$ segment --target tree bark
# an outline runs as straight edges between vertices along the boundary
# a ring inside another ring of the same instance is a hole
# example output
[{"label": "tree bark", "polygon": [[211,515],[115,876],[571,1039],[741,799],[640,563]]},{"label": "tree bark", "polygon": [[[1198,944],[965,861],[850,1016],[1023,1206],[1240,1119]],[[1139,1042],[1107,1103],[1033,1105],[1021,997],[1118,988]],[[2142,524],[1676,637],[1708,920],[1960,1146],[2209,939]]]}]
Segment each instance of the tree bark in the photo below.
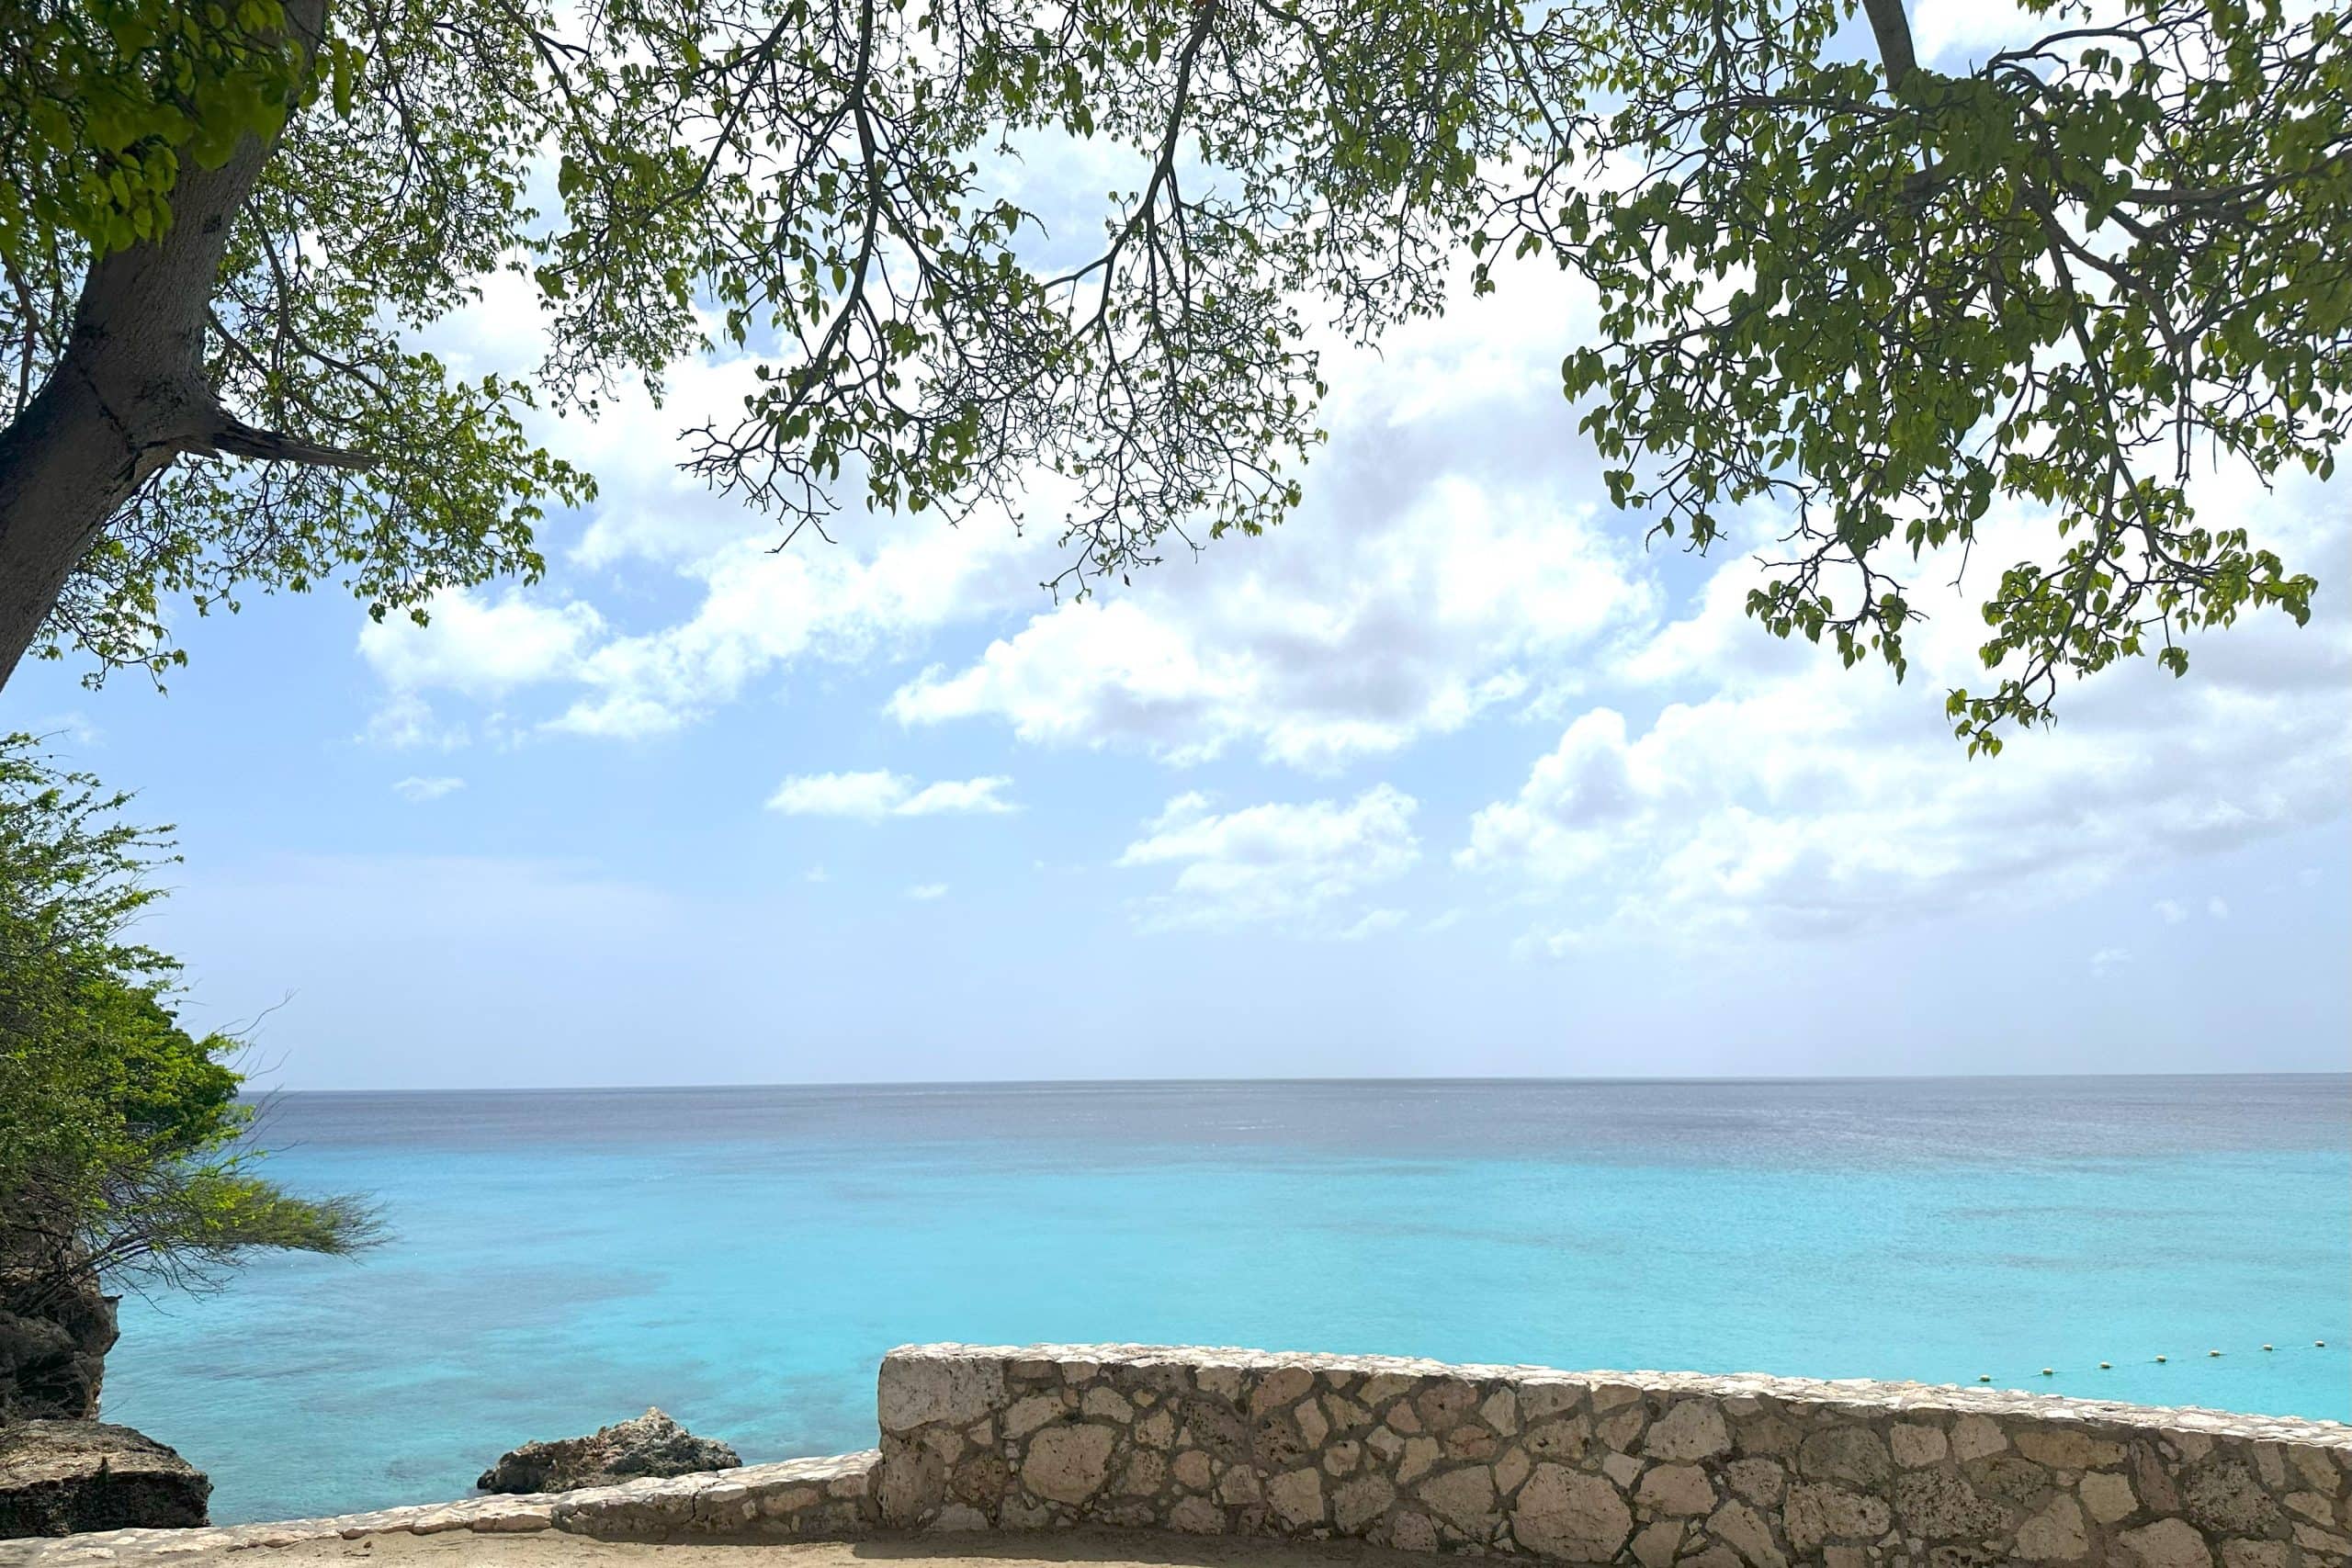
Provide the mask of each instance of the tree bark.
[{"label": "tree bark", "polygon": [[1914,42],[1903,0],[1864,0],[1864,7],[1874,35],[1890,90],[1899,96],[1905,82],[1917,68]]},{"label": "tree bark", "polygon": [[[205,376],[207,311],[234,222],[276,145],[249,133],[220,168],[185,167],[171,195],[173,221],[163,238],[110,254],[92,264],[78,299],[67,346],[42,388],[0,435],[0,687],[5,685],[35,639],[72,572],[101,536],[107,523],[153,474],[184,452],[225,452],[365,466],[364,458],[255,430],[226,413]],[[311,49],[323,37],[326,0],[293,0],[287,7],[288,25]]]}]

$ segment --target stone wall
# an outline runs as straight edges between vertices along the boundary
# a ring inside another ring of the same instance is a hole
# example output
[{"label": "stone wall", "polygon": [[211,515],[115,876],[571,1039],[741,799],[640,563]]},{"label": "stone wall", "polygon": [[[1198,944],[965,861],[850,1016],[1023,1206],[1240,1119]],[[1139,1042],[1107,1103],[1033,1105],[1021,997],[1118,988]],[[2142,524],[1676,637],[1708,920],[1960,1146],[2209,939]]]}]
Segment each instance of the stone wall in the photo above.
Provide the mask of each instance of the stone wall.
[{"label": "stone wall", "polygon": [[0,1568],[176,1561],[192,1552],[394,1533],[561,1531],[605,1539],[842,1539],[877,1531],[1159,1527],[1207,1535],[1360,1540],[1411,1551],[1510,1554],[1571,1564],[1696,1568],[2352,1568],[2352,1426],[1911,1384],[1444,1365],[1429,1361],[1114,1346],[1008,1348],[933,1346],[892,1351],[877,1382],[881,1450],[540,1496],[489,1496],[339,1517],[196,1530],[135,1530],[0,1544]]},{"label": "stone wall", "polygon": [[884,1525],[902,1529],[1167,1528],[1197,1533],[1364,1540],[1408,1550],[1526,1555],[1563,1562],[1664,1568],[2341,1568],[2352,1562],[2352,1426],[1921,1385],[1648,1373],[1577,1373],[1395,1359],[1130,1347],[931,1348],[893,1351],[879,1373],[881,1457],[875,1486]]}]

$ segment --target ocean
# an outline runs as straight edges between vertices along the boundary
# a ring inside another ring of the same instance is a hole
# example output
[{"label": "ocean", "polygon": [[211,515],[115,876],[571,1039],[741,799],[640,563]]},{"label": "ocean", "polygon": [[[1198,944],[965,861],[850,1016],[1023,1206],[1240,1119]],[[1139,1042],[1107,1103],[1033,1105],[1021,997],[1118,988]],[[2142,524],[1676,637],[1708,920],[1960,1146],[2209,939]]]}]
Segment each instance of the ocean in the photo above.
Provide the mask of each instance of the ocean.
[{"label": "ocean", "polygon": [[2332,1076],[1899,1080],[1211,1082],[281,1095],[268,1109],[272,1174],[297,1190],[363,1192],[381,1206],[390,1240],[360,1258],[265,1258],[213,1294],[127,1299],[103,1412],[174,1445],[214,1477],[217,1522],[322,1514],[460,1496],[497,1454],[526,1438],[573,1435],[657,1404],[753,1461],[871,1446],[876,1362],[900,1342],[1132,1341],[1423,1355],[1458,1360],[1918,1379],[2352,1420],[2352,1077]]}]

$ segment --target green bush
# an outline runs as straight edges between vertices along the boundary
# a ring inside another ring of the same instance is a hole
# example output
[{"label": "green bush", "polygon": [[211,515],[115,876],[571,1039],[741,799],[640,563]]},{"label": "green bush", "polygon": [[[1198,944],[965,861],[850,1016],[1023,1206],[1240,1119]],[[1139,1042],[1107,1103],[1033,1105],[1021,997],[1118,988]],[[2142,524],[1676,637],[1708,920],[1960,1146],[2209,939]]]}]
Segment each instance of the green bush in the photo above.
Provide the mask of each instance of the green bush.
[{"label": "green bush", "polygon": [[129,795],[106,791],[90,775],[60,770],[30,736],[0,738],[0,1258],[14,1311],[28,1312],[88,1279],[202,1288],[256,1248],[347,1253],[374,1238],[375,1218],[362,1201],[291,1196],[260,1173],[264,1154],[251,1141],[255,1106],[240,1096],[239,1040],[218,1033],[194,1037],[175,1017],[179,966],[167,955],[128,939],[136,918],[161,896],[147,875],[174,858],[168,838],[123,820]]}]

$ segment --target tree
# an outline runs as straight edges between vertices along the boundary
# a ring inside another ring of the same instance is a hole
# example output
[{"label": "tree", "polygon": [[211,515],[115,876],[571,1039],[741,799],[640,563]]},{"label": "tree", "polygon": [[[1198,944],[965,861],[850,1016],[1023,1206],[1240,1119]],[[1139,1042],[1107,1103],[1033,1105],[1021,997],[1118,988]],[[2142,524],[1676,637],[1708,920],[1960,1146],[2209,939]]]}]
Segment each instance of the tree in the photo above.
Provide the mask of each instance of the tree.
[{"label": "tree", "polygon": [[[1952,692],[1948,708],[1971,749],[1999,749],[2002,727],[2048,718],[2061,681],[2150,650],[2177,676],[2188,666],[2177,635],[2269,606],[2305,622],[2316,583],[2252,539],[2240,521],[2200,522],[2188,492],[2198,463],[2243,462],[2265,480],[2292,464],[2325,476],[2352,416],[2352,59],[2346,11],[2226,0],[2024,1],[2052,30],[1951,76],[1918,65],[1901,0],[1864,0],[1880,64],[1836,60],[1829,47],[1849,7],[1834,0],[1747,0],[1724,6],[1640,1],[1582,17],[1591,85],[1615,107],[1478,241],[1548,248],[1599,287],[1604,339],[1563,367],[1568,395],[1595,400],[1583,423],[1610,459],[1612,496],[1705,548],[1726,506],[1762,500],[1790,511],[1789,556],[1747,606],[1774,634],[1831,638],[1849,666],[1875,651],[1901,673],[1905,626],[1918,616],[1903,569],[1948,546],[1965,557],[1996,495],[2051,509],[2061,542],[2055,559],[2011,565],[1984,606],[1990,693]],[[1569,169],[1599,176],[1613,159],[1634,174],[1597,188],[1559,190]]]},{"label": "tree", "polygon": [[[1295,504],[1320,389],[1309,309],[1359,339],[1439,305],[1462,245],[1551,254],[1600,288],[1607,337],[1564,367],[1619,499],[1703,548],[1743,502],[1791,509],[1792,562],[1750,607],[1767,626],[1902,663],[1903,555],[1966,545],[1996,494],[2052,507],[2067,542],[2054,565],[2018,564],[1989,604],[1998,691],[1952,701],[1972,742],[2047,712],[2058,681],[2170,637],[2263,604],[2304,615],[2312,586],[2235,529],[2198,524],[2184,482],[2199,442],[2271,474],[2295,461],[2324,468],[2345,427],[2347,67],[2341,12],[2133,0],[2109,22],[2041,0],[2049,37],[1953,77],[1917,65],[1898,0],[1868,0],[1877,63],[1853,57],[1850,0],[632,0],[563,13],[532,0],[447,9],[407,0],[253,0],[197,9],[160,0],[44,0],[0,21],[0,153],[22,198],[0,196],[1,327],[21,346],[12,423],[0,434],[0,674],[31,644],[159,669],[174,660],[156,606],[341,577],[377,614],[418,613],[437,588],[537,568],[529,524],[592,482],[532,446],[522,420],[534,404],[593,414],[605,386],[720,344],[762,355],[762,389],[735,421],[694,431],[695,469],[800,528],[843,502],[946,513],[1012,502],[1038,464],[1067,479],[1062,585],[1129,571],[1179,539],[1264,528]],[[502,266],[534,281],[551,351],[536,378],[465,380],[405,344]],[[1135,171],[1091,243],[1052,235],[1006,194],[1006,161],[1067,137],[1125,150]]]},{"label": "tree", "polygon": [[[238,1096],[237,1042],[220,1035],[194,1038],[172,1013],[175,966],[167,956],[127,940],[127,928],[158,896],[145,877],[168,844],[119,818],[125,797],[105,793],[88,776],[57,771],[26,736],[0,738],[0,1321],[85,1316],[96,1283],[145,1280],[200,1288],[257,1249],[348,1253],[369,1240],[374,1224],[365,1206],[350,1199],[292,1197],[260,1174],[261,1154],[249,1142],[256,1107]],[[85,1370],[62,1381],[95,1394],[95,1354]],[[98,1355],[111,1340],[110,1314],[96,1325]]]}]

